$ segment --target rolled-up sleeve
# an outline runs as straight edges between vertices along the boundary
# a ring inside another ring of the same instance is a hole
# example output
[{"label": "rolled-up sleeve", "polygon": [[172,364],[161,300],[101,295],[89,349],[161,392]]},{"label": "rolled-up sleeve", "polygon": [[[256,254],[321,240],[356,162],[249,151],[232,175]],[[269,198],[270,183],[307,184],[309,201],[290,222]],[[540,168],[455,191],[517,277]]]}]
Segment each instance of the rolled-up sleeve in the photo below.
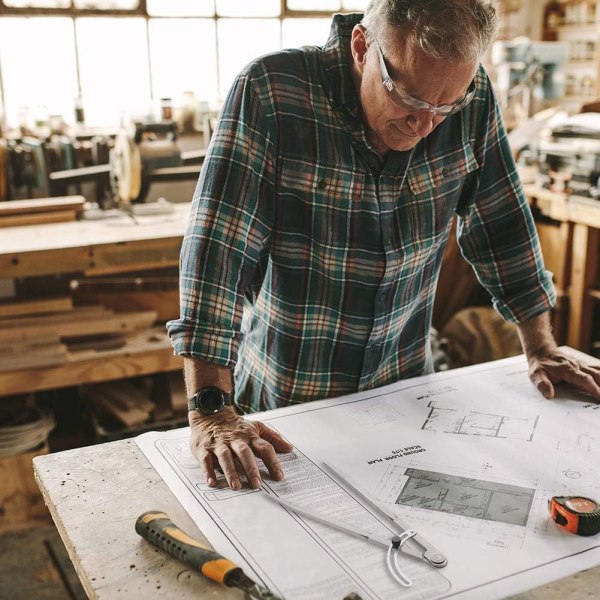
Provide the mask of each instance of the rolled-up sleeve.
[{"label": "rolled-up sleeve", "polygon": [[274,187],[273,140],[265,103],[258,92],[260,79],[246,70],[236,80],[226,100],[210,144],[193,199],[190,218],[182,246],[180,260],[180,318],[166,323],[175,354],[199,358],[225,366],[232,366],[236,363],[241,337],[241,326],[244,297],[250,285],[256,287],[257,265],[261,255],[267,251],[272,229],[274,205]]},{"label": "rolled-up sleeve", "polygon": [[498,105],[487,80],[488,85],[482,103],[485,108],[483,117],[478,124],[480,131],[487,129],[486,135],[477,135],[475,154],[479,164],[473,201],[468,203],[459,214],[457,229],[458,239],[463,255],[472,265],[480,282],[492,296],[494,306],[504,319],[514,322],[526,321],[552,308],[557,300],[551,273],[545,269],[535,224],[518,176]]}]

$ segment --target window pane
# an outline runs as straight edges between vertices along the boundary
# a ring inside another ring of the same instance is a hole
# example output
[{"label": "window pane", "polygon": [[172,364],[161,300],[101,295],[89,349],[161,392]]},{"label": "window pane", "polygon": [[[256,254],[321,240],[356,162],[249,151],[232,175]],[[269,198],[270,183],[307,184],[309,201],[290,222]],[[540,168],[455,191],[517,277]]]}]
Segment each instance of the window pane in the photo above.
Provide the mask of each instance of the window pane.
[{"label": "window pane", "polygon": [[148,14],[152,16],[214,16],[214,0],[147,0],[147,6]]},{"label": "window pane", "polygon": [[34,8],[69,8],[71,5],[71,0],[4,0],[4,5],[8,7],[27,8],[31,7]]},{"label": "window pane", "polygon": [[246,0],[216,0],[217,14],[221,16],[252,17],[270,17],[280,15],[280,0],[261,0],[253,2]]},{"label": "window pane", "polygon": [[327,18],[290,18],[283,20],[282,29],[282,48],[289,48],[299,47],[305,45],[314,45],[323,46],[326,42],[328,38],[331,25],[331,19]]},{"label": "window pane", "polygon": [[118,126],[121,114],[138,116],[147,114],[150,108],[150,91],[145,19],[141,18],[81,18],[76,20],[77,39],[79,51],[82,93],[86,114],[86,122],[91,125],[108,126]]},{"label": "window pane", "polygon": [[[218,40],[219,62],[220,92],[221,96],[225,96],[235,77],[242,68],[256,57],[280,49],[280,22],[276,19],[256,19],[251,21],[240,19],[218,19]],[[243,44],[239,42],[243,39]]]},{"label": "window pane", "polygon": [[[27,106],[30,120],[33,120],[33,113],[43,111],[47,114],[60,114],[69,122],[73,123],[74,100],[77,95],[77,89],[74,32],[72,20],[66,17],[22,18],[0,18],[0,53],[6,115],[10,124],[15,126],[19,123],[18,115]],[[37,48],[44,49],[39,52],[25,51],[23,40],[35,40]]]},{"label": "window pane", "polygon": [[341,4],[340,0],[287,0],[287,5],[290,10],[303,11],[339,11],[341,8]]},{"label": "window pane", "polygon": [[91,9],[114,10],[130,10],[137,9],[139,5],[139,0],[74,0],[74,7],[81,9]]},{"label": "window pane", "polygon": [[353,11],[364,12],[368,4],[369,0],[342,0],[342,8],[346,11]]},{"label": "window pane", "polygon": [[174,106],[181,106],[184,91],[192,91],[198,101],[204,100],[214,103],[218,98],[215,21],[211,19],[152,19],[149,24],[150,28],[150,45],[152,73],[153,95],[155,100],[165,97],[171,97]]}]

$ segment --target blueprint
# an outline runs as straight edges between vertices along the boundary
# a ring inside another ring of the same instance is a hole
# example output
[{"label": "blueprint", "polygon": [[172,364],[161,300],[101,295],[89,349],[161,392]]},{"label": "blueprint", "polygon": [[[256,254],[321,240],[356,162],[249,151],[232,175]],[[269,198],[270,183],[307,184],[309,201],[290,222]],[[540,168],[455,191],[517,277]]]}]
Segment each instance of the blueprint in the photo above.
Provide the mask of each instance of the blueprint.
[{"label": "blueprint", "polygon": [[[600,564],[600,536],[585,538],[566,533],[549,519],[547,501],[554,495],[584,495],[600,500],[600,407],[585,395],[558,388],[556,400],[545,400],[529,381],[523,356],[398,382],[390,386],[335,399],[294,406],[255,416],[293,442],[294,452],[280,456],[286,477],[280,482],[272,482],[263,468],[263,489],[232,492],[221,479],[216,489],[206,486],[200,468],[188,449],[189,428],[138,436],[138,445],[217,550],[242,565],[247,574],[288,600],[336,600],[354,591],[364,600],[458,598],[465,600],[503,598]],[[384,538],[392,535],[388,526],[354,494],[328,474],[323,463],[330,464],[364,494],[386,506],[448,557],[448,565],[440,570],[408,555],[400,555],[400,567],[414,581],[413,587],[401,588],[385,569],[385,549],[292,512],[268,500],[270,494]]]}]

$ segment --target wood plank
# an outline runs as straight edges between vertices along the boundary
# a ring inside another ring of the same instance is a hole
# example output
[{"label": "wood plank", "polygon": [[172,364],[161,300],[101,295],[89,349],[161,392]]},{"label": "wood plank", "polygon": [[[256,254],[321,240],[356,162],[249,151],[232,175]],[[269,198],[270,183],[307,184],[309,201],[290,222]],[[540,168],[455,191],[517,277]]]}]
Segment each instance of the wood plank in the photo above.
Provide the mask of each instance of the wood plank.
[{"label": "wood plank", "polygon": [[43,325],[58,324],[68,322],[76,322],[82,319],[111,317],[115,314],[114,311],[106,309],[103,305],[88,305],[90,306],[75,307],[70,311],[40,315],[17,317],[6,319],[0,319],[0,329],[15,327],[33,327],[39,325]]},{"label": "wood plank", "polygon": [[146,290],[134,291],[130,290],[120,291],[116,285],[113,291],[97,291],[91,286],[86,286],[81,289],[74,291],[74,298],[77,303],[97,302],[116,311],[131,310],[156,310],[158,321],[165,321],[179,318],[179,289],[165,290]]},{"label": "wood plank", "polygon": [[575,224],[573,231],[573,246],[571,284],[569,290],[570,313],[567,343],[574,348],[587,352],[591,349],[593,300],[587,292],[595,287],[597,274],[599,233],[598,229],[579,224]]},{"label": "wood plank", "polygon": [[115,419],[127,427],[131,427],[135,425],[139,425],[146,422],[150,416],[149,412],[139,407],[121,402],[119,398],[115,397],[114,391],[109,390],[110,384],[100,384],[102,385],[88,387],[85,391],[85,395],[89,401],[103,413]]},{"label": "wood plank", "polygon": [[14,317],[27,315],[42,314],[60,312],[67,312],[73,310],[73,302],[71,297],[59,297],[57,298],[50,298],[35,300],[16,300],[8,302],[0,303],[0,318]]},{"label": "wood plank", "polygon": [[[63,273],[82,272],[89,275],[120,273],[179,265],[179,258],[182,236],[172,238],[152,239],[91,246],[68,247],[46,250],[0,254],[0,270],[5,278],[12,278]],[[36,233],[37,229],[31,229],[32,236]]]},{"label": "wood plank", "polygon": [[571,260],[572,232],[573,225],[568,222],[555,222],[549,223],[537,222],[536,227],[539,237],[546,268],[553,272],[555,285],[561,289],[567,289],[569,285]]},{"label": "wood plank", "polygon": [[183,357],[174,356],[172,347],[163,327],[158,327],[129,336],[126,345],[122,348],[80,357],[77,353],[70,353],[68,362],[62,365],[37,369],[0,373],[0,397],[78,385],[83,382],[94,383],[169,371],[181,371],[183,367]]},{"label": "wood plank", "polygon": [[67,347],[63,344],[53,344],[55,345],[41,346],[34,349],[16,354],[10,354],[6,353],[0,354],[0,372],[7,372],[16,370],[33,369],[41,367],[51,366],[65,364],[68,359]]},{"label": "wood plank", "polygon": [[54,223],[76,221],[77,217],[77,213],[74,211],[52,211],[46,213],[3,216],[0,219],[0,227],[14,227],[49,224]]},{"label": "wood plank", "polygon": [[156,321],[156,313],[152,310],[143,312],[121,313],[108,316],[94,317],[74,322],[74,321],[40,324],[29,326],[24,325],[14,328],[7,327],[0,329],[0,342],[16,341],[34,341],[38,336],[51,335],[57,335],[61,338],[74,338],[84,336],[104,334],[115,334],[132,332],[138,329],[150,327]]},{"label": "wood plank", "polygon": [[85,201],[84,197],[80,195],[67,196],[33,199],[13,200],[0,204],[0,219],[8,215],[19,215],[35,213],[45,213],[55,211],[69,211],[82,212]]},{"label": "wood plank", "polygon": [[0,531],[4,531],[25,525],[36,519],[44,519],[47,515],[47,509],[34,478],[32,460],[37,456],[48,454],[48,446],[46,444],[39,449],[14,456],[0,458],[0,508]]},{"label": "wood plank", "polygon": [[34,340],[20,340],[16,341],[12,340],[6,341],[0,341],[0,353],[13,353],[26,352],[33,349],[34,350],[44,346],[59,344],[61,339],[56,335],[43,335]]},{"label": "wood plank", "polygon": [[596,228],[600,228],[600,202],[591,198],[571,196],[569,200],[569,217],[572,222],[582,224]]}]

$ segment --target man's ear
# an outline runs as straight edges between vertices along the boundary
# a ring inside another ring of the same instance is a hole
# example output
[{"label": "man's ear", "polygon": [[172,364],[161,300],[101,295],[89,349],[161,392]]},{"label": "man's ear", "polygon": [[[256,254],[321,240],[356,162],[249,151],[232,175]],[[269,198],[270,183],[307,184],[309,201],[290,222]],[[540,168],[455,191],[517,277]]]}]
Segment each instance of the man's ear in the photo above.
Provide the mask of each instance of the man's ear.
[{"label": "man's ear", "polygon": [[355,65],[361,74],[366,60],[367,43],[366,38],[366,30],[362,25],[358,24],[354,28],[352,32],[351,45],[351,49]]}]

